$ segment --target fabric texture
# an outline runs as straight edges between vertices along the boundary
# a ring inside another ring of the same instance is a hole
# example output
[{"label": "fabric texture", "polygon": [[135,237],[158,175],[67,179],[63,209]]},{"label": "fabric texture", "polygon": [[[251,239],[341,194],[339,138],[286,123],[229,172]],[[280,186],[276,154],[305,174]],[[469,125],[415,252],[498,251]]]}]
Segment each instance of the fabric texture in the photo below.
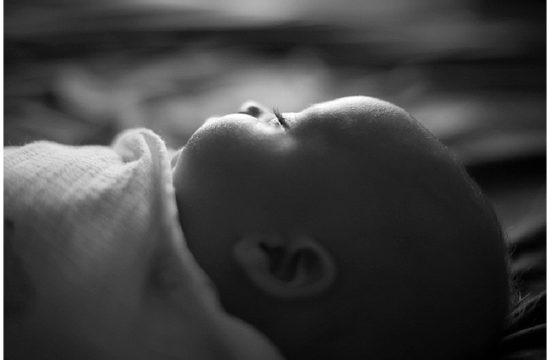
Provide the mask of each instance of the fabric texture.
[{"label": "fabric texture", "polygon": [[[279,359],[277,351],[254,329],[224,312],[218,302],[213,286],[188,249],[179,222],[172,179],[169,153],[164,143],[155,133],[145,129],[133,129],[121,133],[110,146],[70,146],[49,142],[36,142],[22,147],[4,148],[4,222],[9,232],[5,245],[8,262],[8,293],[7,309],[18,315],[32,310],[31,322],[24,334],[41,330],[48,342],[70,338],[72,349],[63,340],[54,346],[65,358],[78,358],[80,349],[97,349],[98,353],[88,354],[89,358],[105,358],[162,359],[167,358],[226,359]],[[34,342],[37,337],[31,335],[30,340],[20,340]],[[17,333],[8,328],[8,335]]]},{"label": "fabric texture", "polygon": [[[171,173],[170,160],[164,143],[157,135],[146,129],[125,131],[114,140],[112,147],[94,146],[75,147],[48,142],[38,142],[22,147],[4,149],[5,217],[14,223],[20,240],[14,246],[18,248],[20,253],[26,253],[25,247],[34,252],[33,248],[70,250],[64,256],[70,255],[81,262],[74,265],[84,271],[91,269],[96,273],[112,270],[102,265],[109,263],[108,255],[124,261],[120,254],[108,252],[108,248],[117,249],[112,244],[118,241],[134,241],[139,248],[148,242],[145,238],[153,232],[163,233],[167,240],[177,245],[186,256],[187,273],[189,286],[199,288],[208,281],[186,248],[184,238],[178,221]],[[87,256],[100,251],[103,257]]]},{"label": "fabric texture", "polygon": [[516,227],[516,231],[510,234],[510,265],[514,289],[516,296],[509,317],[509,324],[504,333],[500,344],[501,360],[512,360],[516,359],[533,360],[541,360],[546,359],[546,258],[546,225],[545,218],[532,218]]}]

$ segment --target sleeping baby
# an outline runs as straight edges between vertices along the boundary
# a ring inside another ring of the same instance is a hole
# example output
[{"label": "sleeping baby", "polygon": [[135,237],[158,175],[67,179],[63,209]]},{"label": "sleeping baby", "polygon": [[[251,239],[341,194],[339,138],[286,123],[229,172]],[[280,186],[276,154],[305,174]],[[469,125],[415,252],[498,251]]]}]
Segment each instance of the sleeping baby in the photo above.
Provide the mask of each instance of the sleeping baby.
[{"label": "sleeping baby", "polygon": [[149,130],[130,130],[117,137],[112,147],[72,147],[45,142],[5,149],[6,307],[6,353],[15,358],[166,359],[481,359],[493,355],[504,325],[508,306],[508,278],[504,246],[498,222],[482,194],[444,146],[402,109],[380,100],[364,97],[349,97],[311,106],[300,113],[278,113],[250,101],[234,114],[209,119],[192,136],[185,147],[170,157],[161,139]]}]

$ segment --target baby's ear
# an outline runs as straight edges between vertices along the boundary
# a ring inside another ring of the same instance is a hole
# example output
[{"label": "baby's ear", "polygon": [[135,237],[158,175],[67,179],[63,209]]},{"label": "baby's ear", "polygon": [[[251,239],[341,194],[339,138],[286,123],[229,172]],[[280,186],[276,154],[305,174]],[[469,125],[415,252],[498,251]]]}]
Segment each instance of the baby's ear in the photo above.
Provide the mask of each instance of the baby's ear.
[{"label": "baby's ear", "polygon": [[233,250],[234,259],[254,285],[264,292],[272,296],[286,298],[293,298],[313,296],[324,292],[333,284],[336,274],[336,268],[332,256],[313,238],[301,235],[287,237],[267,236],[256,236],[245,238],[235,243]]}]

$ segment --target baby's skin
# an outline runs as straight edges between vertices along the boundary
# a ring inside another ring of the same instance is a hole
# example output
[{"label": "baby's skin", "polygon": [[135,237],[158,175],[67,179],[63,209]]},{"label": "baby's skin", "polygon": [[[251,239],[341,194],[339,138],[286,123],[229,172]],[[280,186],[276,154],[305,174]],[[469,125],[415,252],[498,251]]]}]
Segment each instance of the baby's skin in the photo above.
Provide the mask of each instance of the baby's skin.
[{"label": "baby's skin", "polygon": [[348,97],[314,105],[298,113],[275,113],[256,103],[245,103],[238,113],[210,119],[192,136],[174,163],[174,182],[180,218],[191,251],[217,287],[223,305],[228,312],[250,323],[270,338],[288,359],[461,359],[484,358],[493,348],[503,327],[508,301],[508,281],[505,252],[500,228],[490,207],[477,187],[442,144],[401,108],[380,100],[366,97]]},{"label": "baby's skin", "polygon": [[[172,173],[163,140],[148,130],[132,130],[111,147],[68,147],[58,144],[35,143],[21,148],[26,161],[5,160],[5,245],[5,353],[7,359],[280,359],[279,350],[286,359],[483,359],[498,341],[507,310],[508,288],[506,260],[499,224],[480,191],[444,147],[401,108],[369,97],[348,97],[312,106],[300,112],[276,114],[255,103],[246,103],[237,113],[207,120],[174,158]],[[211,279],[227,312],[220,310],[213,286],[204,277],[194,278],[198,268],[185,247],[177,215],[192,254]],[[132,198],[132,211],[114,216],[124,196]],[[143,146],[144,155],[128,161],[129,144]],[[143,189],[137,197],[117,189]],[[97,231],[101,223],[122,232]],[[145,178],[161,187],[129,187],[148,183]],[[66,176],[77,191],[68,194]],[[35,176],[42,176],[44,187],[37,186]],[[78,217],[63,216],[71,208]],[[23,199],[40,199],[27,204]]]}]

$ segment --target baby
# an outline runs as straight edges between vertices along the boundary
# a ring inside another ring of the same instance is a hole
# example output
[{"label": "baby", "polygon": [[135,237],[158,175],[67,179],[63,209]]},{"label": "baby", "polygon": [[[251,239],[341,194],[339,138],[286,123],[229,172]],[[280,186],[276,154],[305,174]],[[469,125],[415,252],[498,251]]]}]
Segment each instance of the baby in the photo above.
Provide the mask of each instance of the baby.
[{"label": "baby", "polygon": [[[444,146],[399,107],[368,97],[349,97],[315,105],[299,113],[272,112],[255,103],[247,103],[237,113],[207,120],[172,160],[173,172],[165,175],[174,186],[163,186],[159,199],[152,202],[155,211],[144,210],[141,219],[179,219],[192,258],[186,255],[178,226],[160,226],[161,230],[151,231],[147,221],[129,221],[115,240],[90,237],[90,232],[108,233],[109,223],[122,224],[127,217],[108,215],[119,204],[86,214],[88,228],[83,245],[54,242],[55,250],[72,249],[39,266],[34,264],[45,256],[25,256],[14,272],[47,284],[47,306],[30,306],[35,317],[27,315],[17,317],[14,325],[6,327],[6,347],[22,354],[33,335],[54,332],[62,337],[66,359],[85,349],[96,349],[91,358],[186,358],[279,358],[278,352],[250,324],[268,337],[286,359],[483,359],[493,353],[504,324],[508,302],[508,279],[502,235],[494,214],[477,187]],[[153,149],[147,159],[152,174],[163,172],[163,161],[155,166],[154,154],[162,145],[150,134],[141,142],[123,137],[113,147],[128,165],[137,158],[125,158],[127,149]],[[9,209],[22,200],[8,194],[22,173],[9,171],[22,161],[7,161],[7,218],[17,231],[22,211]],[[79,276],[68,276],[61,285],[53,275],[44,281],[35,273],[68,260],[87,263],[78,267]],[[51,327],[51,308],[70,312],[65,316],[79,319]],[[225,312],[221,311],[200,267],[213,282]],[[136,209],[157,190],[137,191]],[[83,284],[92,281],[94,291],[79,289]],[[139,173],[147,184],[156,176]],[[111,177],[133,179],[124,171]],[[103,180],[98,188],[110,188],[109,181]],[[12,252],[24,253],[25,245]],[[93,148],[91,154],[108,150]],[[177,206],[171,203],[174,189]],[[13,239],[30,237],[27,233]]]},{"label": "baby", "polygon": [[479,190],[442,145],[403,110],[386,102],[364,97],[348,97],[312,106],[299,113],[273,113],[255,103],[245,104],[239,113],[208,120],[192,137],[182,151],[174,171],[174,180],[181,222],[191,251],[216,285],[226,310],[252,324],[265,333],[289,359],[461,359],[482,358],[499,337],[507,307],[507,277],[502,235],[493,213]]}]

